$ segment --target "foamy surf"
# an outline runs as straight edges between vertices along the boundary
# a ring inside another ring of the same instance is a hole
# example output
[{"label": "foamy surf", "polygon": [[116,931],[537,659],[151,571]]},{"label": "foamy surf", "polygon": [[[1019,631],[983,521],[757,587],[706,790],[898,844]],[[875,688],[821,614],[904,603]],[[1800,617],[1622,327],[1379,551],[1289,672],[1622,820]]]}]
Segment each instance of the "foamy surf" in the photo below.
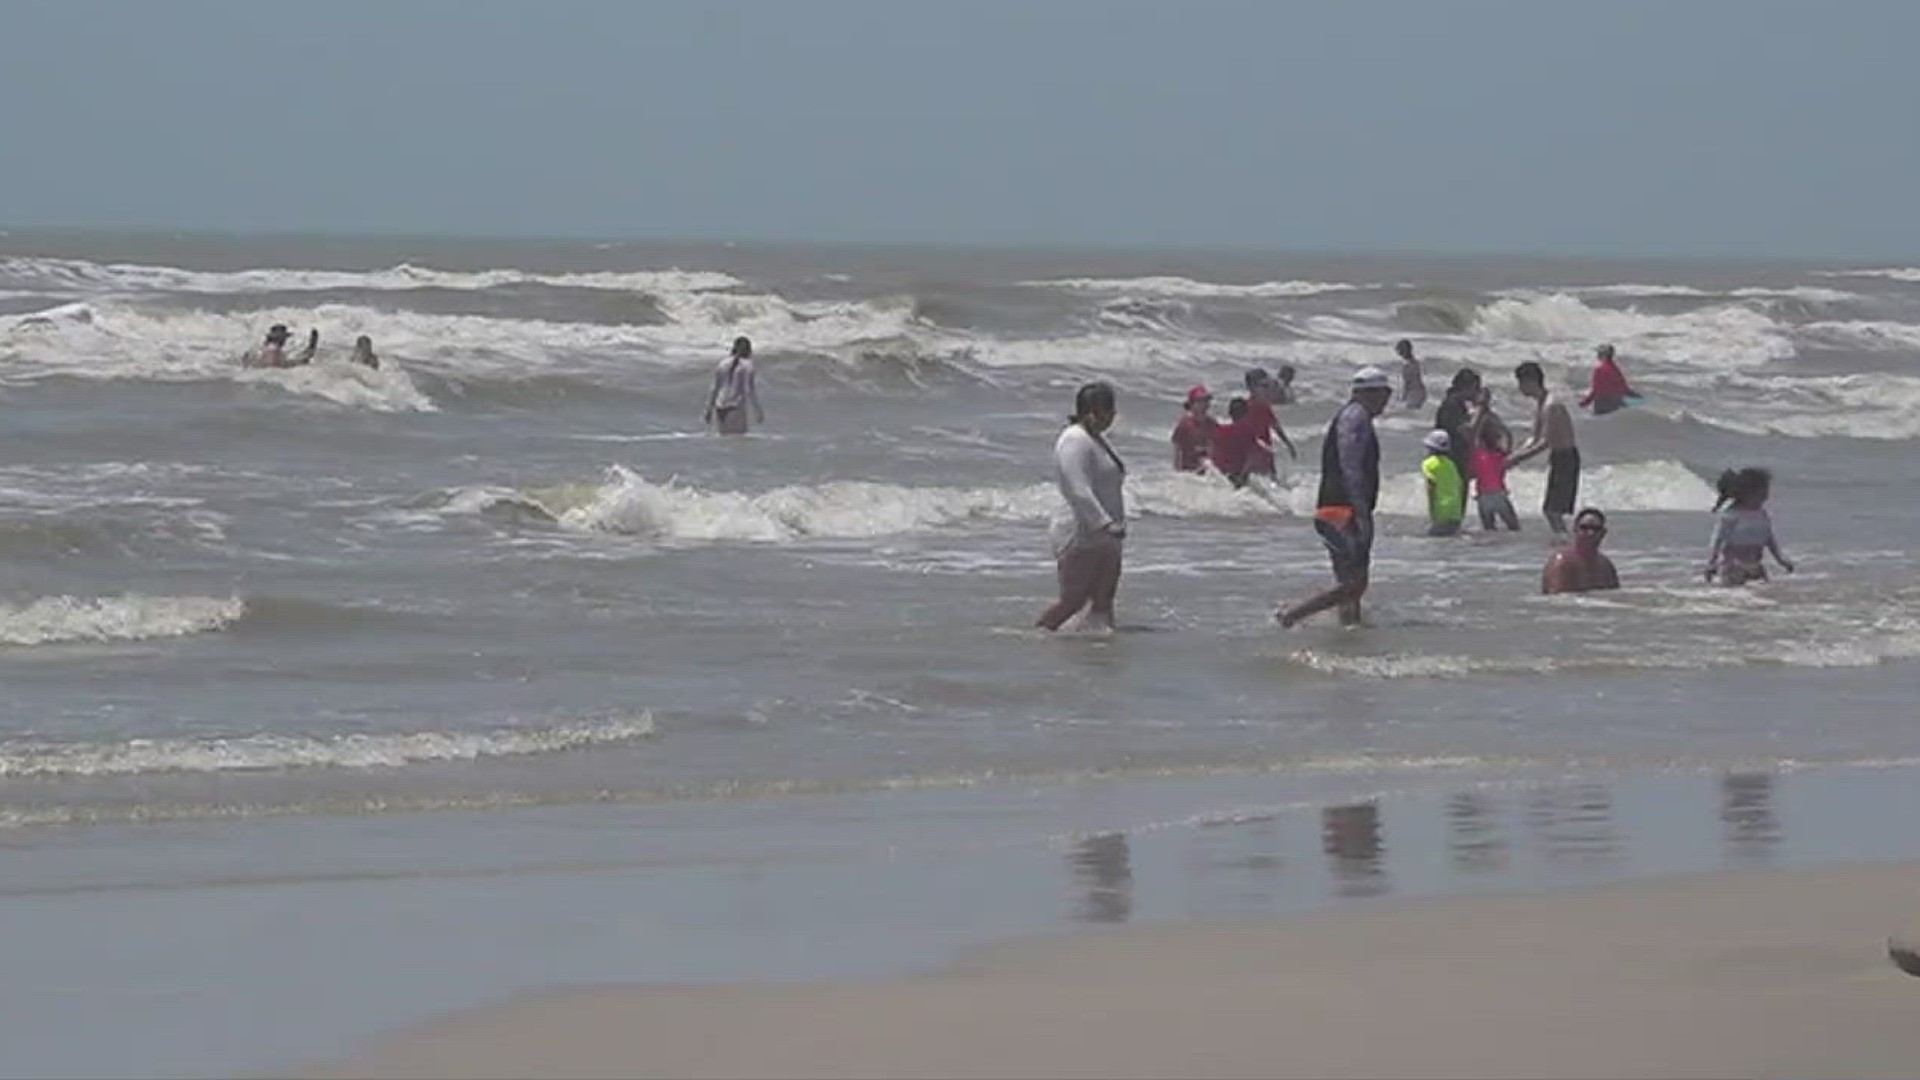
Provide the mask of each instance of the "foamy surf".
[{"label": "foamy surf", "polygon": [[553,753],[637,741],[657,734],[651,714],[636,717],[539,727],[498,729],[484,732],[428,732],[323,736],[255,735],[220,738],[136,739],[116,742],[68,744],[20,741],[0,743],[0,777],[49,778],[280,770],[310,768],[368,769]]},{"label": "foamy surf", "polygon": [[155,292],[217,294],[343,290],[395,291],[422,288],[481,290],[528,284],[572,288],[649,293],[682,292],[726,289],[741,285],[740,280],[725,273],[671,269],[643,271],[542,274],[514,269],[452,271],[402,264],[387,269],[360,271],[266,268],[231,271],[199,271],[167,266],[47,258],[17,257],[0,259],[0,287],[79,293]]},{"label": "foamy surf", "polygon": [[127,594],[115,597],[85,598],[70,596],[45,597],[20,606],[0,605],[0,645],[29,646],[78,642],[136,641],[186,636],[223,630],[237,622],[245,613],[245,603],[238,598],[144,596]]},{"label": "foamy surf", "polygon": [[1303,280],[1270,281],[1251,284],[1231,284],[1207,282],[1176,276],[1149,276],[1130,278],[1068,278],[1027,281],[1022,285],[1077,291],[1131,293],[1183,298],[1278,299],[1314,296],[1329,293],[1377,289],[1385,287],[1378,284],[1357,284]]}]

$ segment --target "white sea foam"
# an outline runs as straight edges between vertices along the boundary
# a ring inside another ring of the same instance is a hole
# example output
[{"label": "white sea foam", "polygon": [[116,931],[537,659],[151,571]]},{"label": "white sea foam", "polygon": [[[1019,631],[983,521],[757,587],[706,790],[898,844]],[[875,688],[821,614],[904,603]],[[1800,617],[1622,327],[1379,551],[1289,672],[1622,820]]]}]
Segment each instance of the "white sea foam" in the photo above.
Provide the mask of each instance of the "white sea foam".
[{"label": "white sea foam", "polygon": [[[997,487],[918,487],[851,481],[786,486],[759,493],[715,491],[673,482],[655,483],[624,467],[614,465],[601,483],[567,485],[524,491],[494,487],[463,488],[450,493],[441,513],[466,515],[506,508],[549,520],[568,530],[642,536],[673,540],[770,542],[807,538],[866,538],[986,524],[1035,524],[1049,521],[1060,505],[1060,496],[1050,483]],[[1279,507],[1302,516],[1311,512],[1318,481],[1313,473],[1299,473],[1275,486],[1273,503],[1250,491],[1236,491],[1218,477],[1162,472],[1129,480],[1128,513],[1137,518],[1271,518]],[[1587,471],[1584,487],[1592,503],[1613,511],[1696,510],[1713,502],[1707,483],[1673,461],[1601,466]],[[1390,481],[1382,493],[1381,514],[1424,516],[1425,494],[1416,475]],[[1511,476],[1518,500],[1538,500],[1544,479],[1535,471]]]},{"label": "white sea foam", "polygon": [[[1693,286],[1661,284],[1617,283],[1593,286],[1568,286],[1558,291],[1575,296],[1620,297],[1724,298],[1771,300],[1779,299],[1834,303],[1860,299],[1859,294],[1842,290],[1812,286],[1769,287],[1753,286],[1724,289],[1705,289]],[[1505,298],[1529,299],[1539,295],[1537,290],[1503,290],[1494,295]]]},{"label": "white sea foam", "polygon": [[1799,437],[1901,440],[1920,438],[1920,377],[1885,374],[1827,376],[1730,377],[1717,380],[1711,388],[1714,394],[1733,398],[1728,406],[1714,402],[1688,410],[1687,415],[1714,426],[1747,434]]},{"label": "white sea foam", "polygon": [[655,726],[650,713],[636,717],[542,727],[512,728],[479,732],[431,732],[313,736],[259,734],[226,738],[170,738],[70,744],[24,741],[0,742],[0,777],[76,777],[275,770],[322,767],[356,769],[391,768],[414,764],[545,754],[634,741],[654,736]]},{"label": "white sea foam", "polygon": [[385,291],[427,288],[479,290],[515,285],[536,284],[597,290],[670,293],[731,288],[741,284],[740,280],[723,272],[672,270],[544,274],[512,269],[449,271],[403,264],[383,270],[345,271],[267,268],[232,271],[198,271],[166,266],[98,263],[81,260],[13,257],[0,259],[0,283],[9,287],[73,293],[174,292],[214,294],[360,289]]},{"label": "white sea foam", "polygon": [[1891,321],[1833,321],[1810,323],[1800,328],[1800,332],[1816,339],[1847,347],[1894,351],[1920,351],[1920,325]]},{"label": "white sea foam", "polygon": [[1378,284],[1356,284],[1302,280],[1273,281],[1251,284],[1232,284],[1205,282],[1178,276],[1148,276],[1132,278],[1072,278],[1026,281],[1022,285],[1094,292],[1136,293],[1181,298],[1253,298],[1258,299],[1303,297],[1335,292],[1354,291],[1381,288]]},{"label": "white sea foam", "polygon": [[356,305],[324,304],[311,309],[279,308],[242,314],[150,309],[118,302],[70,303],[22,315],[0,316],[0,379],[49,376],[178,380],[242,377],[238,358],[275,322],[322,327],[324,340],[314,370],[344,369],[348,343],[360,334],[371,336],[386,362],[373,381],[348,374],[353,386],[329,377],[284,380],[289,389],[392,410],[421,409],[427,400],[405,379],[405,369],[514,378],[563,372],[630,374],[636,363],[694,365],[711,363],[733,336],[744,333],[775,343],[778,349],[832,352],[867,342],[905,337],[920,326],[909,300],[881,299],[867,302],[793,303],[771,296],[689,293],[659,305],[675,321],[666,325],[617,325],[378,310]]},{"label": "white sea foam", "polygon": [[1817,271],[1816,275],[1826,277],[1843,277],[1876,278],[1911,283],[1920,283],[1920,267],[1901,267],[1899,268],[1876,268],[1833,271]]},{"label": "white sea foam", "polygon": [[114,597],[87,598],[64,596],[41,598],[20,606],[0,605],[0,645],[27,646],[89,641],[96,642],[131,641],[184,636],[221,630],[239,620],[245,612],[245,603],[237,598],[147,596],[130,594]]},{"label": "white sea foam", "polygon": [[1480,308],[1468,329],[1471,335],[1485,339],[1532,343],[1616,343],[1624,351],[1674,364],[1714,367],[1737,367],[1790,358],[1795,354],[1788,327],[1762,313],[1740,305],[1713,306],[1676,314],[1649,314],[1634,310],[1597,309],[1566,293],[1519,295],[1498,299]]}]

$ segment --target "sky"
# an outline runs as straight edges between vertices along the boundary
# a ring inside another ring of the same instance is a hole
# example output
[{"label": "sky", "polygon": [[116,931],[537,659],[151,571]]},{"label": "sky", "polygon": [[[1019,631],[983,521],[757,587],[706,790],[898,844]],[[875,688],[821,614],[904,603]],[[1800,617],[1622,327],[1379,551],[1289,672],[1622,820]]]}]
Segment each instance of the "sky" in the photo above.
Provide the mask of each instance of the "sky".
[{"label": "sky", "polygon": [[504,3],[487,0],[8,1],[0,19],[0,225],[459,235],[519,235],[1089,247],[1691,256],[1920,257],[1920,81],[1907,54],[1920,37],[1920,5],[1909,0],[1674,0],[1146,3],[1129,0],[740,0]]}]

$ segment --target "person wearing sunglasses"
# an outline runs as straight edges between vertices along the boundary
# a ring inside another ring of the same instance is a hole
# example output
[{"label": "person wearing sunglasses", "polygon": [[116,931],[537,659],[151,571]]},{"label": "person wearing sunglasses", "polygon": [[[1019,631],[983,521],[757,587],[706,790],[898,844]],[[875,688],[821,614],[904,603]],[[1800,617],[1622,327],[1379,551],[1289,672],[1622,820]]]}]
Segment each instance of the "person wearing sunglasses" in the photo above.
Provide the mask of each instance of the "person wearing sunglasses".
[{"label": "person wearing sunglasses", "polygon": [[1573,541],[1570,545],[1557,547],[1550,557],[1543,572],[1542,591],[1546,594],[1574,593],[1618,589],[1621,585],[1613,562],[1599,550],[1607,532],[1606,516],[1602,511],[1590,507],[1579,511],[1574,520]]}]

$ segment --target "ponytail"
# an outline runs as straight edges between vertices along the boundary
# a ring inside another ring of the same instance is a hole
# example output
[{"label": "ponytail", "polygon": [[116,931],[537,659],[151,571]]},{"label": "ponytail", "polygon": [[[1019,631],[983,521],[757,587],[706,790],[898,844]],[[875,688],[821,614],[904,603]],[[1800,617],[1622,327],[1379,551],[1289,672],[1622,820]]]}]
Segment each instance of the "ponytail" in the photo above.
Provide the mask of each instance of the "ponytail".
[{"label": "ponytail", "polygon": [[1739,485],[1739,473],[1731,468],[1722,472],[1716,483],[1717,499],[1711,512],[1718,513],[1730,502],[1734,501],[1736,492]]}]

